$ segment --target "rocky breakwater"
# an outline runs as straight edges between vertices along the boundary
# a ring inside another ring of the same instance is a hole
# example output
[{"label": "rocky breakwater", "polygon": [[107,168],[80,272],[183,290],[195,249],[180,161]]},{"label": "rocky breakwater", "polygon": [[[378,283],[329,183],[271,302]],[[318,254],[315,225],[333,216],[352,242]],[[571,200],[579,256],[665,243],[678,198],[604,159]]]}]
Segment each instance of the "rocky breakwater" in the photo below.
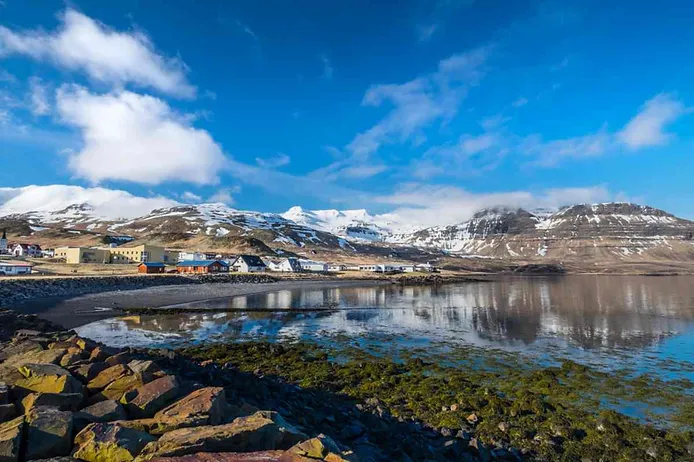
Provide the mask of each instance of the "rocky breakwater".
[{"label": "rocky breakwater", "polygon": [[323,434],[309,435],[306,429],[288,421],[276,410],[262,410],[233,399],[222,386],[210,386],[189,378],[166,366],[176,363],[154,360],[147,354],[108,348],[28,316],[12,316],[12,312],[2,312],[6,319],[18,327],[35,320],[38,329],[20,329],[0,346],[0,461],[73,461],[110,462],[133,461],[187,462],[282,461],[355,461],[356,455]]},{"label": "rocky breakwater", "polygon": [[43,298],[64,298],[111,291],[132,290],[163,286],[194,284],[225,283],[267,283],[279,281],[278,279],[264,274],[224,274],[220,275],[193,275],[189,276],[177,275],[121,276],[91,277],[37,278],[0,279],[0,307],[12,307]]}]

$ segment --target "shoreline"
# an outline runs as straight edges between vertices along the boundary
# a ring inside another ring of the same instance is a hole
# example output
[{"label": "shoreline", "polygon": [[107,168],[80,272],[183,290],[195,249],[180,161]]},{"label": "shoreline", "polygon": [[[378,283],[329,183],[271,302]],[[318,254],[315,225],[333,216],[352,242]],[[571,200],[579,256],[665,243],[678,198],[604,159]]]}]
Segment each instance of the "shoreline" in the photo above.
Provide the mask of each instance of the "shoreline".
[{"label": "shoreline", "polygon": [[208,283],[185,285],[166,285],[136,289],[107,291],[70,297],[48,297],[28,301],[9,307],[14,311],[24,314],[35,314],[46,320],[56,323],[67,329],[78,327],[99,320],[126,315],[129,308],[136,310],[165,310],[180,311],[181,305],[197,302],[218,300],[238,296],[258,295],[281,290],[308,289],[326,289],[356,287],[371,287],[393,284],[390,280],[284,280],[283,281],[260,283]]}]

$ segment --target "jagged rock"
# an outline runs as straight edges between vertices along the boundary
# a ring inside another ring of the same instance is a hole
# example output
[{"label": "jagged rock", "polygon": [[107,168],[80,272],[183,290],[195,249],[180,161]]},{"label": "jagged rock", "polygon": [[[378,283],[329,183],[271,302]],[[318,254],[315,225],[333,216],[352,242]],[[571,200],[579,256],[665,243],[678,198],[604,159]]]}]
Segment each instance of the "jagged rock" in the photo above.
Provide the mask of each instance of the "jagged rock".
[{"label": "jagged rock", "polygon": [[133,360],[127,364],[131,371],[137,375],[141,377],[142,381],[146,383],[152,381],[157,373],[161,373],[161,368],[154,362],[150,360]]},{"label": "jagged rock", "polygon": [[98,391],[103,389],[118,379],[129,374],[130,370],[124,365],[120,364],[114,366],[108,367],[99,373],[92,379],[88,382],[87,387],[89,391]]},{"label": "jagged rock", "polygon": [[53,393],[83,393],[83,386],[78,380],[71,376],[69,372],[59,366],[52,364],[23,364],[18,370],[25,378],[16,381],[15,386],[36,392]]},{"label": "jagged rock", "polygon": [[154,418],[149,421],[148,431],[155,435],[180,428],[207,425],[218,425],[222,423],[225,415],[226,403],[226,395],[224,389],[220,387],[206,387],[193,392],[155,414]]},{"label": "jagged rock", "polygon": [[130,415],[136,418],[144,418],[151,417],[179,395],[180,389],[179,382],[175,376],[164,376],[130,392],[125,393],[121,399],[121,403],[125,404]]},{"label": "jagged rock", "polygon": [[46,459],[35,459],[30,462],[79,462],[78,459],[74,459],[73,457],[65,456],[62,456],[58,457],[53,457]]},{"label": "jagged rock", "polygon": [[95,362],[100,362],[104,361],[112,355],[117,354],[116,350],[108,347],[102,346],[96,346],[92,351],[90,355],[89,360]]},{"label": "jagged rock", "polygon": [[260,411],[250,416],[237,418],[230,424],[179,429],[166,433],[158,440],[147,445],[137,460],[149,460],[159,456],[176,456],[192,454],[199,452],[246,452],[279,449],[286,449],[305,439],[305,435],[284,421],[280,415],[275,412],[267,411]]},{"label": "jagged rock", "polygon": [[158,457],[152,460],[152,462],[304,462],[302,461],[311,462],[311,460],[302,457],[289,454],[283,451],[256,451],[258,452],[234,453],[200,453],[178,457]]},{"label": "jagged rock", "polygon": [[328,436],[322,434],[314,438],[301,442],[290,448],[288,452],[315,459],[323,459],[330,454],[338,455],[341,451],[335,442]]},{"label": "jagged rock", "polygon": [[105,362],[93,362],[86,364],[68,368],[78,379],[80,379],[85,382],[88,382],[92,380],[99,374],[109,367]]},{"label": "jagged rock", "polygon": [[12,366],[7,366],[3,363],[0,367],[0,381],[6,385],[13,385],[19,380],[25,378],[19,372],[16,367]]},{"label": "jagged rock", "polygon": [[27,460],[57,456],[64,456],[69,455],[72,447],[72,441],[73,419],[72,413],[68,411],[61,411],[56,408],[44,406],[39,406],[34,408],[26,415],[27,431],[27,441],[26,458]]},{"label": "jagged rock", "polygon": [[9,401],[9,388],[7,384],[3,382],[0,382],[0,404],[7,404]]},{"label": "jagged rock", "polygon": [[133,460],[147,444],[155,440],[152,436],[146,433],[111,423],[95,423],[89,425],[76,436],[74,441],[76,448],[73,454],[76,458],[89,462],[124,462]]},{"label": "jagged rock", "polygon": [[59,364],[60,360],[65,353],[65,350],[32,350],[24,353],[8,357],[3,364],[5,366],[18,368],[26,364]]},{"label": "jagged rock", "polygon": [[10,357],[27,353],[31,352],[42,351],[43,347],[38,343],[34,341],[30,340],[23,340],[16,342],[10,343],[8,346],[4,347],[0,353],[0,359],[5,360]]},{"label": "jagged rock", "polygon": [[24,416],[21,416],[13,420],[0,424],[0,461],[5,462],[15,462],[19,460],[21,444],[23,434],[23,430],[25,422]]},{"label": "jagged rock", "polygon": [[71,366],[80,361],[83,359],[82,355],[79,353],[71,353],[67,352],[61,359],[60,362],[60,366],[65,367]]},{"label": "jagged rock", "polygon": [[118,402],[114,400],[106,400],[84,408],[78,413],[80,418],[85,418],[91,420],[91,422],[108,422],[127,419],[127,415],[123,406]]},{"label": "jagged rock", "polygon": [[144,386],[144,384],[139,377],[133,374],[122,376],[114,381],[99,393],[90,398],[90,403],[95,403],[102,400],[108,399],[119,400],[128,392]]},{"label": "jagged rock", "polygon": [[132,360],[132,356],[127,352],[121,352],[107,358],[105,361],[108,365],[113,366],[119,364],[127,364]]},{"label": "jagged rock", "polygon": [[17,414],[16,408],[14,404],[10,403],[11,404],[4,404],[0,405],[0,422],[4,422],[9,420],[15,418]]},{"label": "jagged rock", "polygon": [[23,413],[28,413],[33,408],[39,406],[48,406],[57,408],[63,411],[78,411],[84,399],[84,395],[81,393],[31,393],[22,399],[20,407]]}]

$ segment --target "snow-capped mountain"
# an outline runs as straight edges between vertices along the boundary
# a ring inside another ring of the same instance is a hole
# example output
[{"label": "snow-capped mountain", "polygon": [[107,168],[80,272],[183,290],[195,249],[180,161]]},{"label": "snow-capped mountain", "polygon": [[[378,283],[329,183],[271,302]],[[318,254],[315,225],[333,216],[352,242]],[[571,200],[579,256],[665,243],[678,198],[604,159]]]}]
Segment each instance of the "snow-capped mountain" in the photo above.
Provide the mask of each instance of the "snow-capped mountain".
[{"label": "snow-capped mountain", "polygon": [[370,214],[364,209],[339,211],[335,210],[305,210],[298,205],[281,214],[284,218],[305,226],[334,234],[351,240],[375,242],[385,241],[395,232],[396,224],[386,216],[375,216]]},{"label": "snow-capped mountain", "polygon": [[553,213],[532,213],[522,209],[485,209],[474,215],[469,221],[456,225],[427,228],[405,236],[400,236],[401,243],[419,247],[440,249],[461,254],[488,257],[538,259],[551,256],[556,259],[575,258],[600,258],[640,256],[646,254],[657,258],[674,252],[686,258],[694,258],[694,222],[678,218],[661,210],[650,207],[627,203],[607,203],[601,204],[569,206]]}]

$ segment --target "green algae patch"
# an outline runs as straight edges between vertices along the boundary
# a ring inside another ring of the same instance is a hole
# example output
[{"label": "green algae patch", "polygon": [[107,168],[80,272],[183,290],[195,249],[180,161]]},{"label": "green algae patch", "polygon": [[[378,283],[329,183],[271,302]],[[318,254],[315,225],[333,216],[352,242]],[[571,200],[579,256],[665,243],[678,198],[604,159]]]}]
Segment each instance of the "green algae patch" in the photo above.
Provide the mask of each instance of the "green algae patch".
[{"label": "green algae patch", "polygon": [[[444,357],[426,357],[426,349],[414,349],[395,358],[384,351],[374,353],[345,342],[336,341],[331,349],[311,343],[279,344],[253,342],[195,347],[182,350],[182,354],[198,360],[213,360],[220,364],[229,362],[243,371],[274,375],[306,388],[315,388],[347,396],[359,401],[377,397],[393,416],[424,422],[434,427],[468,431],[488,443],[500,442],[528,451],[538,459],[571,461],[584,459],[621,461],[644,460],[674,461],[694,459],[694,407],[692,403],[692,384],[688,380],[667,382],[646,375],[635,376],[629,371],[605,372],[571,361],[563,361],[557,366],[544,367],[528,364],[528,359],[508,352],[490,356],[489,362],[477,351],[469,349],[451,349]],[[616,411],[623,403],[635,399],[662,411],[637,419]]]}]

